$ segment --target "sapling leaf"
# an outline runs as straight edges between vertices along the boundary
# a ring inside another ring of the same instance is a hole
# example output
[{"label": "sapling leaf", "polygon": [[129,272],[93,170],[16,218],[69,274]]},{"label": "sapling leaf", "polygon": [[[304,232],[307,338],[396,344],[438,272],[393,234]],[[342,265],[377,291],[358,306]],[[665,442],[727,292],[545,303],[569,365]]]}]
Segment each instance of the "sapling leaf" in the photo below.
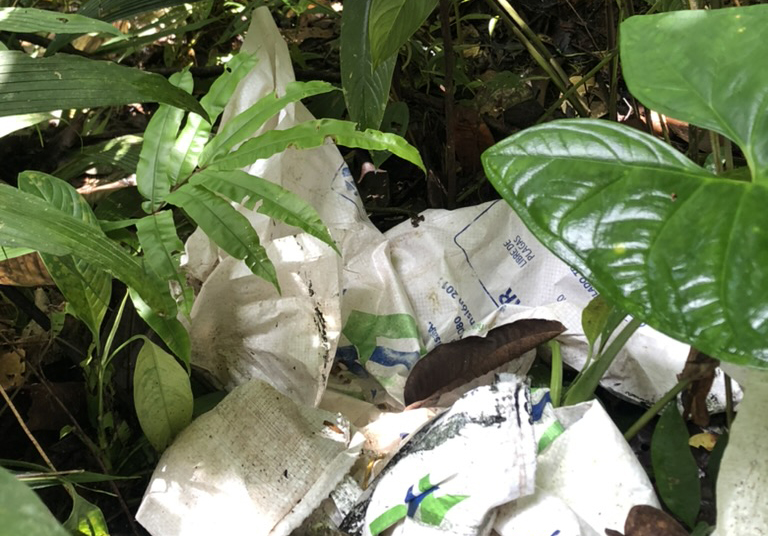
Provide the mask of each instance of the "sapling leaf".
[{"label": "sapling leaf", "polygon": [[713,10],[690,10],[646,16],[631,17],[621,24],[620,41],[622,72],[630,90],[642,103],[656,111],[720,133],[739,145],[748,161],[754,180],[758,182],[768,181],[768,70],[755,65],[752,59],[768,57],[768,41],[764,37],[764,30],[768,21],[768,4]]},{"label": "sapling leaf", "polygon": [[351,120],[357,123],[362,129],[379,128],[385,111],[397,56],[393,54],[387,58],[383,58],[375,69],[371,55],[369,32],[369,17],[373,0],[359,0],[346,3],[342,16],[340,67],[344,95]]},{"label": "sapling leaf", "polygon": [[[99,330],[108,306],[111,294],[111,277],[100,268],[77,256],[57,256],[42,252],[40,256],[52,278],[67,301],[71,311],[90,329],[95,341],[99,341]],[[18,181],[20,190],[30,193],[46,201],[63,212],[97,229],[98,221],[90,207],[76,190],[67,183],[57,178],[40,172],[27,171],[19,174]]]},{"label": "sapling leaf", "polygon": [[227,153],[234,147],[252,137],[266,122],[289,104],[310,96],[326,93],[338,89],[328,83],[320,81],[300,82],[293,81],[286,86],[284,94],[279,96],[274,92],[260,99],[246,110],[233,117],[222,127],[214,138],[206,145],[200,158],[199,166],[205,167]]},{"label": "sapling leaf", "polygon": [[113,241],[107,238],[99,227],[90,225],[56,208],[49,203],[31,194],[0,184],[0,245],[28,247],[42,253],[61,256],[70,255],[84,259],[136,289],[153,309],[163,316],[174,316],[177,308],[168,291],[166,282],[145,271],[137,259],[127,253]]},{"label": "sapling leaf", "polygon": [[65,483],[68,492],[72,499],[73,504],[71,512],[68,518],[62,525],[69,530],[71,534],[93,536],[109,536],[108,526],[105,518],[100,508],[85,499],[76,492],[74,486],[70,483]]},{"label": "sapling leaf", "polygon": [[231,59],[225,67],[225,72],[215,80],[207,94],[200,100],[200,104],[208,114],[209,120],[204,119],[199,114],[190,113],[185,124],[174,145],[171,155],[168,171],[172,184],[176,184],[181,180],[186,179],[194,170],[198,163],[199,158],[209,138],[213,122],[218,118],[239,83],[252,69],[259,60],[256,56],[241,52]]},{"label": "sapling leaf", "polygon": [[318,238],[338,252],[338,249],[328,230],[313,207],[298,196],[290,191],[265,179],[237,170],[227,171],[205,170],[191,177],[190,184],[201,185],[238,203],[242,203],[244,199],[250,197],[251,201],[247,207],[259,200],[262,202],[257,211],[275,219],[297,227]]},{"label": "sapling leaf", "polygon": [[81,15],[31,8],[7,7],[0,9],[0,31],[15,32],[41,32],[63,34],[73,34],[104,33],[114,35],[121,35],[120,31],[109,23]]},{"label": "sapling leaf", "polygon": [[279,286],[275,269],[250,222],[224,199],[213,192],[199,185],[186,184],[166,197],[167,201],[185,210],[200,228],[223,250],[233,257],[244,261],[251,271],[274,285],[279,291]]},{"label": "sapling leaf", "polygon": [[195,98],[172,85],[162,76],[104,61],[96,61],[77,56],[58,54],[48,58],[33,58],[20,51],[0,51],[0,116],[4,116],[67,109],[119,105],[136,102],[159,102],[202,114],[206,114]]},{"label": "sapling leaf", "polygon": [[694,527],[701,503],[701,493],[697,466],[689,447],[687,429],[674,401],[663,410],[654,431],[651,443],[651,454],[656,486],[662,499],[669,510],[681,519],[690,527]]},{"label": "sapling leaf", "polygon": [[371,130],[362,131],[356,130],[354,123],[330,119],[322,119],[305,122],[285,130],[271,130],[242,144],[238,149],[219,159],[209,167],[213,169],[222,170],[238,169],[249,165],[259,159],[267,158],[288,148],[307,149],[324,145],[328,137],[336,143],[347,147],[357,147],[372,150],[386,150],[410,162],[425,171],[425,168],[418,151],[400,136]]},{"label": "sapling leaf", "polygon": [[438,0],[373,0],[371,5],[368,23],[368,30],[370,38],[371,57],[374,68],[394,55],[421,26],[429,15],[438,4]]},{"label": "sapling leaf", "polygon": [[[169,168],[171,154],[184,114],[183,110],[162,104],[152,117],[145,130],[143,143],[136,172],[136,181],[138,190],[147,201],[144,205],[144,210],[150,214],[156,211],[163,203],[170,190],[172,183]],[[172,76],[168,79],[172,84],[191,94],[193,84],[192,75],[185,70]]]},{"label": "sapling leaf", "polygon": [[528,227],[548,248],[590,280],[606,298],[636,318],[708,354],[735,363],[768,367],[768,303],[756,297],[768,295],[768,224],[764,208],[768,202],[768,188],[760,184],[719,179],[650,135],[611,123],[594,120],[565,120],[529,128],[503,141],[485,152],[482,159],[490,181],[521,217]]},{"label": "sapling leaf", "polygon": [[184,314],[189,315],[194,299],[194,294],[180,268],[180,255],[184,250],[184,246],[177,234],[172,212],[168,209],[147,216],[135,222],[138,237],[144,253],[144,258],[149,266],[162,279],[173,281],[179,294],[179,303]]},{"label": "sapling leaf", "polygon": [[134,374],[134,403],[138,419],[142,429],[150,443],[158,452],[162,452],[179,432],[191,422],[193,406],[193,396],[188,374],[173,357],[146,338],[137,358]]}]

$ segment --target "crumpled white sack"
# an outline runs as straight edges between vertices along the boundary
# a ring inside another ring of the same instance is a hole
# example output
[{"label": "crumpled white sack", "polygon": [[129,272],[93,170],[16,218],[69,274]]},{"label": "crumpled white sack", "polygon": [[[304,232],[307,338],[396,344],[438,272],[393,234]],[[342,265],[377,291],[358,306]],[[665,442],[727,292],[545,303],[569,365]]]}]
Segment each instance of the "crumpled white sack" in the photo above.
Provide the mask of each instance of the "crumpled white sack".
[{"label": "crumpled white sack", "polygon": [[724,369],[744,387],[744,396],[739,406],[739,410],[731,428],[727,445],[721,463],[716,487],[717,495],[717,527],[713,536],[764,536],[768,533],[768,420],[765,415],[768,404],[768,371],[723,364]]},{"label": "crumpled white sack", "polygon": [[534,492],[536,445],[530,415],[531,405],[527,383],[517,376],[504,374],[494,385],[479,387],[467,393],[450,408],[420,429],[400,448],[341,526],[342,530],[351,534],[374,535],[395,526],[391,534],[412,536],[433,534],[471,536],[488,533],[495,516],[494,507]]},{"label": "crumpled white sack", "polygon": [[348,421],[339,415],[297,404],[264,382],[252,380],[233,390],[212,410],[197,419],[181,433],[163,455],[155,470],[138,512],[136,518],[153,536],[209,536],[215,534],[248,534],[252,536],[286,536],[308,516],[345,476],[358,456],[364,439],[360,433],[351,433]]}]

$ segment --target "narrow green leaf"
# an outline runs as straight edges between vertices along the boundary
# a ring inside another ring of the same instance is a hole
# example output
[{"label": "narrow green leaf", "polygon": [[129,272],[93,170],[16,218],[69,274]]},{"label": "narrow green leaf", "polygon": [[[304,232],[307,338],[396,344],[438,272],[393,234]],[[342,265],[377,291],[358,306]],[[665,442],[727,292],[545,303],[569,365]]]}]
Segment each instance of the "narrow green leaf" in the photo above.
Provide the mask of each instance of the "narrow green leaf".
[{"label": "narrow green leaf", "polygon": [[374,130],[358,131],[352,122],[329,119],[320,119],[306,122],[285,130],[272,130],[245,142],[236,150],[221,158],[211,165],[212,169],[222,170],[237,169],[250,165],[259,159],[267,158],[288,148],[307,149],[324,145],[327,138],[331,138],[336,144],[348,147],[357,147],[372,150],[387,150],[425,170],[424,165],[417,150],[401,137],[394,134],[378,132]]},{"label": "narrow green leaf", "polygon": [[294,193],[265,179],[237,170],[227,171],[205,170],[191,177],[190,184],[203,186],[238,203],[242,203],[245,198],[249,197],[254,201],[259,200],[263,202],[257,211],[275,219],[297,227],[318,238],[338,252],[338,249],[329,232],[314,208]]},{"label": "narrow green leaf", "polygon": [[205,115],[204,111],[196,99],[182,90],[174,87],[163,76],[103,61],[96,61],[77,56],[58,54],[48,58],[35,59],[19,51],[0,51],[0,116],[5,116],[65,109],[120,105],[135,102],[159,102]]},{"label": "narrow green leaf", "polygon": [[177,234],[172,212],[168,209],[160,212],[146,216],[136,222],[137,234],[143,250],[145,259],[147,263],[161,279],[173,281],[178,288],[181,309],[185,315],[189,315],[195,298],[193,292],[180,268],[180,255],[184,250],[184,246]]},{"label": "narrow green leaf", "polygon": [[719,132],[740,146],[757,181],[768,181],[768,70],[756,67],[750,58],[765,58],[768,54],[768,42],[763,35],[768,22],[768,5],[754,5],[745,7],[711,10],[687,10],[648,16],[631,17],[621,24],[620,45],[623,75],[631,92],[645,105],[664,114]]},{"label": "narrow green leaf", "polygon": [[120,31],[109,23],[76,14],[71,14],[32,8],[9,7],[11,8],[0,8],[0,31],[17,32],[41,32],[63,34],[105,33],[113,35],[121,35]]},{"label": "narrow green leaf", "polygon": [[615,306],[665,333],[719,359],[759,367],[768,367],[768,302],[757,297],[768,295],[768,203],[768,188],[761,184],[719,179],[662,142],[642,132],[599,120],[564,120],[530,128],[504,140],[484,153],[483,162],[488,178],[542,243],[582,274]]},{"label": "narrow green leaf", "polygon": [[0,261],[7,260],[15,258],[35,252],[34,250],[28,248],[12,247],[6,247],[0,246]]},{"label": "narrow green leaf", "polygon": [[664,409],[654,431],[651,443],[651,454],[656,486],[662,499],[671,512],[684,521],[690,528],[694,527],[701,503],[701,493],[697,466],[690,449],[687,429],[674,401]]},{"label": "narrow green leaf", "polygon": [[11,246],[27,247],[43,253],[62,256],[71,255],[88,261],[137,290],[148,303],[161,315],[175,316],[176,307],[168,292],[167,283],[144,271],[137,259],[129,255],[119,246],[105,236],[101,230],[67,214],[35,196],[0,183],[0,243]]},{"label": "narrow green leaf", "polygon": [[372,0],[368,28],[370,36],[371,56],[374,66],[396,54],[399,50],[424,22],[437,5],[439,0]]},{"label": "narrow green leaf", "polygon": [[191,4],[200,0],[88,0],[80,9],[78,13],[110,22],[117,20],[125,19],[137,14],[169,7],[179,6],[186,3]]},{"label": "narrow green leaf", "polygon": [[140,425],[149,442],[158,452],[162,452],[181,431],[191,422],[193,406],[193,396],[188,375],[175,359],[149,340],[145,340],[137,358],[134,374],[134,403]]},{"label": "narrow green leaf", "polygon": [[363,129],[376,128],[380,126],[387,105],[393,72],[397,57],[393,55],[385,59],[374,69],[371,54],[369,32],[369,17],[372,0],[354,0],[344,5],[342,19],[340,63],[343,91],[350,117],[354,121]]},{"label": "narrow green leaf", "polygon": [[15,476],[4,468],[0,467],[0,521],[4,532],[10,535],[41,536],[69,536],[68,531],[64,529],[35,493],[25,485],[18,481]]},{"label": "narrow green leaf", "polygon": [[221,128],[217,134],[206,146],[200,158],[200,166],[204,167],[218,158],[226,154],[234,147],[250,138],[265,123],[287,105],[310,96],[326,93],[338,89],[328,83],[320,81],[300,82],[295,81],[288,84],[283,95],[278,97],[276,92],[267,95],[243,112],[235,116]]},{"label": "narrow green leaf", "polygon": [[167,199],[168,202],[182,208],[219,247],[233,257],[244,261],[251,271],[274,285],[280,291],[275,269],[250,222],[225,200],[202,186],[187,184],[170,194]]},{"label": "narrow green leaf", "polygon": [[79,148],[71,155],[67,161],[54,171],[53,175],[65,181],[80,176],[87,170],[95,165],[103,168],[124,170],[127,174],[135,173],[138,163],[143,141],[142,137],[133,135],[125,135],[83,148]]},{"label": "narrow green leaf", "polygon": [[186,122],[173,147],[168,172],[172,183],[176,184],[188,177],[198,165],[198,161],[211,132],[212,125],[221,113],[241,80],[251,71],[258,61],[258,56],[240,52],[231,59],[225,67],[225,72],[214,82],[206,95],[201,99],[200,103],[207,113],[211,123],[197,114],[189,114]]},{"label": "narrow green leaf", "polygon": [[[166,196],[170,193],[171,181],[168,169],[170,162],[170,157],[184,114],[183,110],[166,105],[161,105],[150,120],[146,128],[142,147],[136,172],[137,189],[148,201],[143,208],[148,213],[153,213],[163,204]],[[187,69],[179,73],[175,73],[168,82],[190,93],[193,85],[192,77]]]},{"label": "narrow green leaf", "polygon": [[159,335],[168,347],[184,364],[189,371],[190,367],[191,351],[191,345],[189,333],[180,321],[175,317],[160,317],[145,302],[134,289],[129,289],[129,295],[136,310],[139,315],[149,326],[154,331]]},{"label": "narrow green leaf", "polygon": [[22,129],[42,122],[53,118],[54,116],[49,113],[30,113],[32,114],[15,115],[0,117],[0,137],[3,137],[9,134]]},{"label": "narrow green leaf", "polygon": [[[57,286],[66,299],[71,312],[85,323],[98,343],[100,327],[108,306],[111,294],[111,277],[100,268],[81,258],[73,256],[57,256],[42,252],[40,256]],[[90,207],[76,190],[67,183],[57,178],[40,172],[28,171],[19,174],[18,181],[20,190],[37,196],[68,215],[80,220],[90,226],[98,228],[98,222]]]}]

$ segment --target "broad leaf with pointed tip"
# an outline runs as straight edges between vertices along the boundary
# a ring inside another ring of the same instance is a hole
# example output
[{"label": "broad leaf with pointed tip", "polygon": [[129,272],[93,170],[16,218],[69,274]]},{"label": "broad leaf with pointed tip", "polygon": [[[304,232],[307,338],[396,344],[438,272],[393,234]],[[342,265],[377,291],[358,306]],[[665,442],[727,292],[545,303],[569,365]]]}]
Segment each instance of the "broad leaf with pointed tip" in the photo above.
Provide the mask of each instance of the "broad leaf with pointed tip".
[{"label": "broad leaf with pointed tip", "polygon": [[[768,367],[768,238],[766,167],[768,160],[768,77],[752,60],[768,53],[765,42],[755,37],[768,23],[768,5],[745,8],[717,10],[699,14],[677,12],[647,17],[647,23],[633,18],[622,26],[623,71],[631,91],[665,113],[723,132],[737,142],[749,160],[753,182],[730,180],[713,175],[656,138],[616,124],[594,120],[564,120],[534,127],[500,142],[482,156],[488,178],[545,245],[591,281],[607,299],[642,321],[719,359],[758,367]],[[680,42],[683,27],[686,43]]]},{"label": "broad leaf with pointed tip", "polygon": [[377,67],[383,61],[395,55],[398,51],[419,28],[438,4],[438,0],[373,0],[371,7],[369,21],[369,29],[372,64]]},{"label": "broad leaf with pointed tip", "polygon": [[738,363],[768,366],[768,303],[762,298],[768,294],[768,259],[762,260],[768,252],[768,219],[764,208],[768,202],[768,189],[758,184],[720,179],[690,161],[668,145],[644,133],[600,120],[565,120],[528,129],[497,144],[482,155],[488,178],[540,241],[594,284],[610,301],[648,324],[713,356]]}]

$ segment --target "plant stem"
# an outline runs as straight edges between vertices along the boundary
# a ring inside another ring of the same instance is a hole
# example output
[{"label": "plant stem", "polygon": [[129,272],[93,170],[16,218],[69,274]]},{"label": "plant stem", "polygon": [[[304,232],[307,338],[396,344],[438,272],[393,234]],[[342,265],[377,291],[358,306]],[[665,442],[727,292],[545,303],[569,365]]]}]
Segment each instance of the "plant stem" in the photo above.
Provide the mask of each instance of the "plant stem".
[{"label": "plant stem", "polygon": [[594,362],[586,371],[582,371],[583,375],[571,386],[566,394],[564,405],[573,405],[588,400],[593,397],[600,380],[612,363],[618,353],[624,346],[632,334],[639,328],[642,323],[639,319],[632,318],[624,328],[614,339]]},{"label": "plant stem", "polygon": [[455,92],[454,75],[455,58],[453,48],[453,41],[451,33],[450,16],[450,0],[440,0],[440,18],[443,41],[445,68],[445,77],[444,81],[445,95],[444,107],[445,113],[446,140],[444,156],[444,168],[447,181],[446,188],[447,208],[452,209],[456,207],[457,186],[456,175],[456,159],[455,155],[456,145],[455,137],[456,131],[456,118],[454,110],[454,96]]},{"label": "plant stem", "polygon": [[551,366],[552,371],[551,375],[550,392],[550,396],[553,407],[559,407],[561,400],[563,381],[563,362],[559,343],[553,339],[548,344],[552,351]]},{"label": "plant stem", "polygon": [[[501,14],[504,21],[517,38],[526,48],[532,57],[547,74],[552,81],[562,93],[565,93],[570,83],[568,78],[554,59],[549,53],[535,33],[529,27],[507,0],[486,0],[489,6],[497,12]],[[580,116],[589,118],[589,109],[577,94],[573,95],[568,100]]]},{"label": "plant stem", "polygon": [[633,437],[649,422],[671,401],[684,389],[691,383],[691,379],[685,378],[678,382],[675,386],[645,412],[624,434],[624,438],[628,441]]},{"label": "plant stem", "polygon": [[552,104],[536,122],[536,124],[543,122],[556,110],[561,106],[564,101],[569,100],[576,91],[589,80],[616,56],[616,50],[614,49],[593,68],[576,83],[570,86],[561,96],[556,102]]},{"label": "plant stem", "polygon": [[725,399],[726,406],[725,410],[726,420],[726,424],[729,431],[731,430],[732,423],[734,418],[733,405],[733,400],[732,379],[728,374],[724,374],[725,395],[726,401]]}]

